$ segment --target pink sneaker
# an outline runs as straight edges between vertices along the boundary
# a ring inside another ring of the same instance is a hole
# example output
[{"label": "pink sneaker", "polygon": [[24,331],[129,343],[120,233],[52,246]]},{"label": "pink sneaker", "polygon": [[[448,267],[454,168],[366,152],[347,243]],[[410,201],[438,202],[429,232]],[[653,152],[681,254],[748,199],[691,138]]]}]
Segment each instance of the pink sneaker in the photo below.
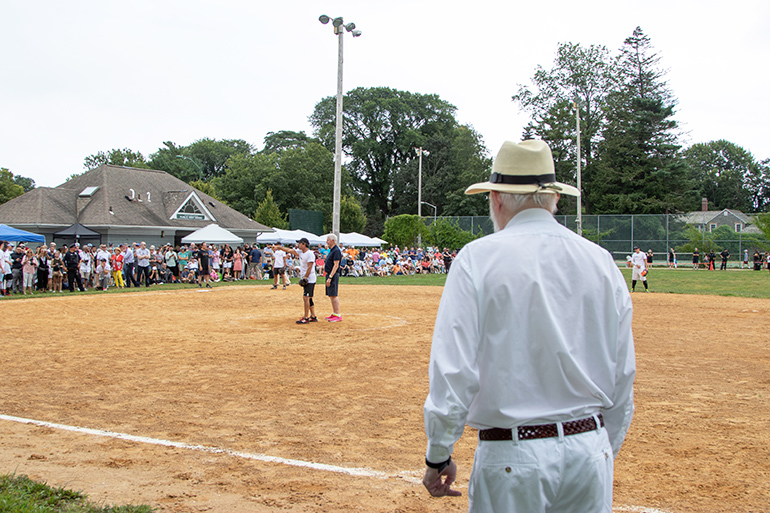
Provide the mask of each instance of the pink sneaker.
[{"label": "pink sneaker", "polygon": [[333,315],[329,317],[331,318],[326,319],[330,322],[341,322],[342,320],[341,316]]},{"label": "pink sneaker", "polygon": [[328,321],[335,317],[335,314],[332,314],[330,315],[324,318]]}]

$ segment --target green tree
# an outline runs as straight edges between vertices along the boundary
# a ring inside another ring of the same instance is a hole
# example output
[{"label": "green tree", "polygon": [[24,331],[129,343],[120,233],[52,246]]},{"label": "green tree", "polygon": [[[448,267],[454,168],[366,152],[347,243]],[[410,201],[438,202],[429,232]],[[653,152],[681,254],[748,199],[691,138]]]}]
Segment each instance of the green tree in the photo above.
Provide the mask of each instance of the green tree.
[{"label": "green tree", "polygon": [[289,224],[285,214],[281,214],[280,210],[273,200],[272,191],[268,190],[266,193],[265,198],[258,206],[254,214],[254,220],[268,227],[283,229],[288,229]]},{"label": "green tree", "polygon": [[14,182],[22,187],[25,193],[30,191],[36,187],[35,181],[31,178],[25,177],[18,175],[14,176]]},{"label": "green tree", "polygon": [[764,213],[758,215],[754,217],[755,225],[760,229],[764,236],[766,240],[770,240],[770,213]]},{"label": "green tree", "polygon": [[577,147],[576,106],[579,110],[581,133],[581,159],[584,164],[582,171],[583,178],[590,180],[596,149],[605,121],[604,111],[608,95],[613,89],[616,64],[606,47],[597,45],[584,46],[573,43],[561,43],[552,67],[547,70],[538,65],[532,80],[533,87],[519,84],[518,92],[511,99],[519,105],[520,109],[530,113],[533,120],[525,127],[523,139],[539,138],[549,143],[554,157],[557,180],[576,185],[576,157]]},{"label": "green tree", "polygon": [[[340,231],[344,233],[356,232],[361,233],[365,228],[368,220],[362,210],[361,206],[353,196],[348,195],[341,198],[340,207]],[[325,226],[327,232],[331,230],[330,226]]]},{"label": "green tree", "polygon": [[[488,215],[488,202],[484,195],[465,195],[464,191],[470,184],[485,181],[489,178],[492,161],[480,135],[469,126],[457,126],[445,132],[435,134],[426,140],[423,149],[428,151],[429,155],[423,157],[422,182],[422,200],[434,206],[438,215],[458,216],[463,215]],[[411,161],[394,174],[394,189],[403,191],[398,205],[394,208],[392,215],[417,213],[419,173],[418,156],[416,152]],[[431,215],[435,212],[423,204],[422,213],[428,208]]]},{"label": "green tree", "polygon": [[165,141],[162,147],[156,152],[150,155],[150,159],[148,163],[150,168],[164,171],[188,183],[198,180],[204,180],[204,174],[202,162],[197,161],[185,153],[187,148],[177,145],[170,141]]},{"label": "green tree", "polygon": [[475,236],[469,232],[461,229],[458,222],[449,218],[439,218],[428,226],[428,235],[426,241],[430,244],[439,248],[449,248],[454,250],[458,250],[468,243],[475,239],[479,238],[484,235],[480,232]]},{"label": "green tree", "polygon": [[254,150],[250,144],[240,139],[228,139],[218,140],[205,138],[183,147],[169,141],[164,142],[164,146],[150,156],[149,167],[167,172],[189,183],[194,180],[209,181],[225,174],[228,160],[237,155],[247,156],[253,154]]},{"label": "green tree", "polygon": [[290,209],[316,210],[324,213],[325,218],[331,219],[333,178],[334,167],[332,154],[317,142],[309,142],[304,147],[291,148],[269,153],[263,152],[251,155],[235,155],[228,161],[226,173],[213,181],[214,188],[221,200],[242,213],[250,215],[265,198],[267,191],[271,190],[274,203],[280,211],[286,213]]},{"label": "green tree", "polygon": [[264,145],[263,153],[271,153],[289,149],[296,149],[304,147],[310,142],[319,142],[318,140],[308,137],[304,131],[297,132],[291,131],[281,131],[277,132],[268,132],[264,139]]},{"label": "green tree", "polygon": [[681,252],[691,252],[697,247],[702,255],[712,250],[718,253],[723,249],[727,248],[731,254],[730,260],[734,261],[743,257],[739,253],[739,246],[744,249],[748,249],[752,252],[756,249],[765,250],[769,247],[766,242],[767,238],[764,241],[755,234],[743,232],[740,235],[728,226],[721,226],[712,231],[703,231],[692,226],[688,226],[684,231],[684,236],[689,241],[676,247],[676,251]]},{"label": "green tree", "polygon": [[92,170],[104,164],[119,166],[138,168],[150,168],[144,157],[140,152],[136,152],[127,148],[123,149],[113,149],[106,152],[101,151],[95,154],[89,156],[84,159],[84,168],[87,170]]},{"label": "green tree", "polygon": [[[276,203],[282,211],[287,212],[289,208],[322,211],[326,217],[331,218],[333,199],[333,191],[334,169],[333,154],[318,142],[308,142],[305,146],[286,149],[273,154],[275,158],[275,167],[263,180],[262,185],[263,189],[272,189]],[[342,178],[342,194],[347,193],[347,175],[343,169]]]},{"label": "green tree", "polygon": [[225,203],[218,195],[213,183],[200,180],[195,180],[189,183],[191,186],[204,193],[221,202]]},{"label": "green tree", "polygon": [[719,140],[706,143],[694,144],[683,153],[694,181],[699,185],[699,196],[707,198],[715,210],[736,209],[746,212],[764,211],[768,204],[770,189],[770,178],[767,167],[757,162],[752,154],[743,148],[725,140]]},{"label": "green tree", "polygon": [[[227,169],[224,175],[213,180],[214,189],[222,201],[245,215],[253,214],[266,197],[269,187],[266,183],[267,177],[276,170],[278,158],[276,154],[260,154],[253,155],[236,155],[231,158]],[[273,203],[272,192],[270,203]]]},{"label": "green tree", "polygon": [[585,203],[596,213],[664,213],[691,210],[697,204],[695,184],[690,180],[677,143],[678,125],[673,118],[676,102],[664,79],[665,71],[659,68],[659,57],[652,52],[649,39],[638,26],[630,37],[625,40],[617,70],[619,78],[615,90],[608,95],[606,111],[607,123],[597,150],[597,163],[590,181],[584,189],[586,193]]},{"label": "green tree", "polygon": [[[345,95],[343,103],[343,150],[349,159],[347,166],[350,173],[353,188],[362,199],[367,213],[385,216],[400,211],[399,207],[404,201],[404,190],[394,187],[394,176],[405,166],[417,157],[414,148],[425,144],[436,133],[447,133],[457,125],[454,116],[456,108],[436,95],[424,95],[380,87],[376,88],[357,88]],[[310,119],[317,136],[329,150],[333,152],[335,137],[336,97],[326,97],[317,104]]]},{"label": "green tree", "polygon": [[382,238],[392,244],[400,246],[413,246],[417,244],[419,235],[427,239],[429,232],[423,221],[416,215],[403,214],[398,216],[392,217],[385,222],[384,233]]},{"label": "green tree", "polygon": [[4,203],[25,193],[24,188],[15,181],[13,173],[7,168],[0,168],[0,204]]}]

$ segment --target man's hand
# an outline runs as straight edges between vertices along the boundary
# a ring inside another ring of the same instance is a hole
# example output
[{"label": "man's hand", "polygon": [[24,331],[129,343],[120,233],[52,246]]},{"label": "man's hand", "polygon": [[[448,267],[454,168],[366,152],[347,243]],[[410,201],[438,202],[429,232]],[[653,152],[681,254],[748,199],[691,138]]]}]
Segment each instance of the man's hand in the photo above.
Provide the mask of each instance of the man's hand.
[{"label": "man's hand", "polygon": [[451,461],[449,465],[439,474],[436,469],[427,467],[423,480],[424,485],[431,495],[435,497],[450,496],[462,496],[460,491],[451,489],[451,485],[455,482],[457,467],[455,462]]}]

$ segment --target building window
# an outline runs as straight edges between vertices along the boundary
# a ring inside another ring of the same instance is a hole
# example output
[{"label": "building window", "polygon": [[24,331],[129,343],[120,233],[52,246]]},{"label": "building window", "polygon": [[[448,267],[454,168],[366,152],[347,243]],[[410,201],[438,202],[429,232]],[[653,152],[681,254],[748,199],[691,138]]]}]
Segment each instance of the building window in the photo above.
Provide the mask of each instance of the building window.
[{"label": "building window", "polygon": [[717,224],[711,224],[710,227],[709,231],[711,232],[713,231],[717,228]]},{"label": "building window", "polygon": [[186,203],[179,209],[175,216],[176,219],[205,220],[207,220],[207,216],[201,209],[196,201],[191,197],[190,197]]},{"label": "building window", "polygon": [[741,223],[736,223],[735,226],[735,230],[736,232],[740,232],[742,231],[742,227]]}]

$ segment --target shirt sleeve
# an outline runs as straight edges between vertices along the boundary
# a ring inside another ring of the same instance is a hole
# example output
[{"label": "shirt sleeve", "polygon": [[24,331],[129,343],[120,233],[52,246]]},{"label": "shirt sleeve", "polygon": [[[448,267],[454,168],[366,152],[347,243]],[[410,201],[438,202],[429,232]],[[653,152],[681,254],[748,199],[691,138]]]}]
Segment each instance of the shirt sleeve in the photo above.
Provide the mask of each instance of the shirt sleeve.
[{"label": "shirt sleeve", "polygon": [[446,461],[452,455],[454,443],[462,436],[469,408],[472,401],[479,389],[479,372],[477,364],[477,356],[479,335],[478,328],[478,306],[469,261],[458,257],[450,270],[440,304],[433,336],[429,370],[430,391],[424,406],[425,431],[428,439],[426,458],[435,463]]},{"label": "shirt sleeve", "polygon": [[631,423],[634,409],[633,396],[633,386],[635,375],[635,355],[632,330],[632,302],[625,283],[619,269],[617,273],[620,277],[619,283],[616,289],[616,301],[619,311],[619,319],[617,349],[617,364],[616,368],[614,393],[612,399],[613,405],[608,409],[603,410],[604,423],[608,433],[615,457],[617,457]]}]

